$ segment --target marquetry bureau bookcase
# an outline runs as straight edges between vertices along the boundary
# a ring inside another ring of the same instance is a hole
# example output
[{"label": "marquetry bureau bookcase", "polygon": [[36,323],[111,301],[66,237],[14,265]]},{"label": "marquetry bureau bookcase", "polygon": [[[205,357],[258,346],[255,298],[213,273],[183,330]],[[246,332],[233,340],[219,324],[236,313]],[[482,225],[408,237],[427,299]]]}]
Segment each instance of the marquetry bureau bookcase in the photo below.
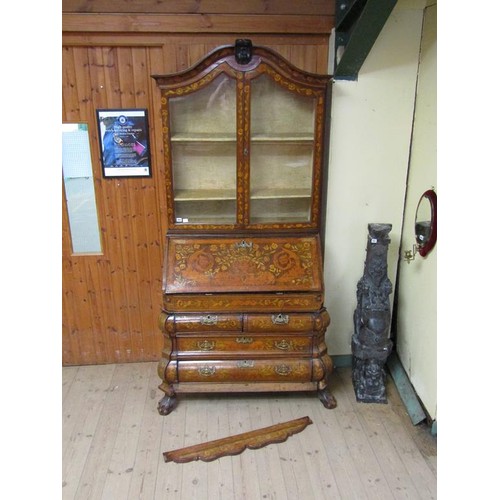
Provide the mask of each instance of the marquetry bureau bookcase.
[{"label": "marquetry bureau bookcase", "polygon": [[164,347],[158,369],[164,396],[157,407],[161,415],[169,414],[174,408],[177,394],[197,392],[316,391],[325,407],[334,408],[337,402],[327,389],[327,379],[334,368],[325,343],[325,332],[331,320],[323,305],[324,295],[321,234],[323,177],[325,166],[328,106],[331,77],[303,72],[273,51],[255,46],[248,40],[237,40],[234,46],[224,46],[213,51],[192,68],[177,74],[153,77],[160,88],[168,215],[163,287],[163,307],[160,318]]}]

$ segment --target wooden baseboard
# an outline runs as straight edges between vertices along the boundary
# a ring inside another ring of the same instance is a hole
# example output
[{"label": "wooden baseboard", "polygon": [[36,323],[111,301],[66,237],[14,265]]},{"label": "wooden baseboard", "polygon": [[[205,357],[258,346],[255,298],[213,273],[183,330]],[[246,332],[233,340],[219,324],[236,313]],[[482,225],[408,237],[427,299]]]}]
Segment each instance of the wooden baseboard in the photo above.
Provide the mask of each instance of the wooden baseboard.
[{"label": "wooden baseboard", "polygon": [[345,367],[351,367],[352,365],[352,356],[353,355],[350,354],[346,355],[337,355],[331,356],[333,361],[334,367],[340,368]]}]

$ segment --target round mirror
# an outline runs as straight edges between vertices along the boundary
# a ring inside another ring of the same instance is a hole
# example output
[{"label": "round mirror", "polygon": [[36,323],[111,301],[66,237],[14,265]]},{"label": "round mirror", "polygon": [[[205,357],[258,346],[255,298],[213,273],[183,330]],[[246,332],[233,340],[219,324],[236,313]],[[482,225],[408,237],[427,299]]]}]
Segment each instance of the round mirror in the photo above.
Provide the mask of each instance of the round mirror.
[{"label": "round mirror", "polygon": [[437,238],[437,198],[436,193],[432,190],[427,190],[421,197],[417,207],[415,221],[415,236],[416,238],[418,251],[421,256],[425,256],[434,248]]}]

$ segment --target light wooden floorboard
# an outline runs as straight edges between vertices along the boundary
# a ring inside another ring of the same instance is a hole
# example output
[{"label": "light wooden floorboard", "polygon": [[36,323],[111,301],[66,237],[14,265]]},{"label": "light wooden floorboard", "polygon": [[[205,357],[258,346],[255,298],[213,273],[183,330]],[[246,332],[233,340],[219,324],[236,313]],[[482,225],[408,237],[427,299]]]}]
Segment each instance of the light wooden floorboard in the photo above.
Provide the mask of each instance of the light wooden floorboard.
[{"label": "light wooden floorboard", "polygon": [[77,373],[79,368],[76,366],[72,367],[65,367],[62,372],[62,388],[61,399],[64,403],[66,396],[70,390],[73,383],[76,378]]},{"label": "light wooden floorboard", "polygon": [[80,483],[91,448],[100,440],[98,433],[101,413],[107,399],[111,379],[115,370],[115,365],[102,365],[80,368],[79,367],[63,402],[62,429],[62,474],[63,494],[70,498],[76,498]]},{"label": "light wooden floorboard", "polygon": [[[163,394],[157,388],[160,382],[155,363],[126,364],[72,367],[63,368],[62,385],[62,496],[63,500],[82,499],[109,500],[264,499],[268,500],[377,499],[433,499],[437,498],[436,441],[426,425],[413,426],[391,379],[387,379],[388,404],[366,404],[356,402],[349,368],[336,369],[329,385],[339,404],[335,410],[326,410],[314,393],[178,395],[178,406],[167,416],[159,416],[156,407]],[[313,423],[286,441],[206,463],[201,461],[182,464],[163,462],[163,452],[269,426],[309,415]]]}]

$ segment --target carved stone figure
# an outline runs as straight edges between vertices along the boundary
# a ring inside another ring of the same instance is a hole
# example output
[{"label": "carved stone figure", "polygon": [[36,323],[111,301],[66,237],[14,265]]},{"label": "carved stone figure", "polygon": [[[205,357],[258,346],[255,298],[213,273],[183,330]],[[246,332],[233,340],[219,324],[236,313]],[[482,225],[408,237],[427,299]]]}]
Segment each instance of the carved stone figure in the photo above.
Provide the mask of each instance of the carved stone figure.
[{"label": "carved stone figure", "polygon": [[359,281],[357,287],[357,305],[354,315],[354,334],[352,338],[353,367],[352,376],[357,401],[364,402],[387,403],[385,384],[385,373],[384,366],[392,348],[392,343],[389,337],[391,318],[389,296],[392,291],[392,285],[387,276],[387,252],[390,241],[388,234],[392,228],[392,224],[368,224],[368,231],[367,252],[363,276]]}]

